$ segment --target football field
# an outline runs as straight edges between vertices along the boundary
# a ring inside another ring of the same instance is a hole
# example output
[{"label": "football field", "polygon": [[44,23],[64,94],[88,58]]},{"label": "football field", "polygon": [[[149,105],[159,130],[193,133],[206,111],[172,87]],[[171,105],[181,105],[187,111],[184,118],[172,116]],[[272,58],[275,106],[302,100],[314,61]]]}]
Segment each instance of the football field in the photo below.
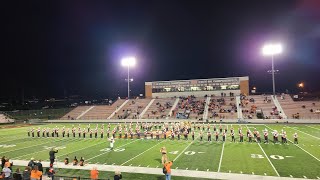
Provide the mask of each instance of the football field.
[{"label": "football field", "polygon": [[[118,138],[118,133],[114,146],[114,150],[110,150],[106,135],[100,139],[100,130],[97,138],[90,138],[87,134],[86,138],[75,136],[77,137],[52,137],[48,138],[28,137],[27,131],[30,127],[39,128],[48,127],[52,128],[57,126],[61,129],[63,126],[71,128],[72,124],[47,124],[45,125],[22,127],[8,127],[0,129],[0,156],[6,156],[13,160],[30,160],[30,158],[41,159],[44,161],[49,161],[48,151],[53,147],[59,150],[57,155],[57,160],[61,162],[68,156],[71,163],[75,155],[79,159],[84,156],[85,163],[96,164],[161,168],[161,159],[160,148],[164,146],[167,148],[169,159],[174,161],[172,169],[176,169],[204,171],[228,173],[249,174],[268,176],[320,179],[320,125],[272,124],[260,125],[246,124],[221,124],[228,129],[226,140],[223,143],[220,134],[217,142],[215,139],[213,128],[209,128],[212,133],[212,142],[207,142],[207,129],[201,142],[197,128],[195,132],[195,139],[193,142],[190,136],[186,141],[182,135],[180,140],[163,139],[157,140],[148,138],[136,139],[138,138],[130,139]],[[244,142],[239,142],[239,137],[238,130],[241,126],[244,135],[248,129],[252,131],[256,128],[260,132],[262,143],[254,142],[249,143],[246,135],[244,137]],[[276,130],[280,133],[282,129],[287,132],[288,144],[274,143],[271,132]],[[267,129],[269,133],[269,143],[264,143],[263,133]],[[235,136],[236,142],[231,142],[230,129],[232,126],[235,131]],[[293,133],[298,133],[299,144],[293,144]],[[82,129],[88,126],[86,124],[81,124]]]}]

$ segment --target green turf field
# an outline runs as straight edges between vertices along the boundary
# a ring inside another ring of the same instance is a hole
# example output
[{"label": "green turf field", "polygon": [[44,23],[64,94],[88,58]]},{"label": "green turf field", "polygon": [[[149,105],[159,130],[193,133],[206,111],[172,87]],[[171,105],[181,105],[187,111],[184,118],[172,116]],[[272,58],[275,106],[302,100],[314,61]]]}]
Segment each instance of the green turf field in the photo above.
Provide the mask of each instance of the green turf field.
[{"label": "green turf field", "polygon": [[[215,140],[213,128],[211,128],[213,142],[207,142],[205,133],[203,142],[199,140],[198,132],[195,133],[196,140],[192,141],[189,134],[189,140],[180,139],[171,140],[132,139],[116,139],[114,152],[109,150],[109,143],[105,136],[102,140],[99,135],[98,138],[78,138],[57,137],[43,138],[32,138],[27,136],[27,131],[28,127],[4,128],[0,129],[0,156],[7,156],[14,160],[30,160],[31,157],[48,161],[48,151],[52,146],[60,150],[57,155],[58,161],[62,161],[68,155],[71,162],[75,155],[79,158],[84,157],[87,163],[129,166],[152,167],[162,167],[161,162],[161,156],[159,151],[162,146],[167,147],[169,160],[175,160],[172,169],[182,169],[202,171],[209,171],[231,173],[237,173],[273,176],[304,178],[311,178],[315,179],[320,178],[320,125],[249,125],[241,125],[244,135],[247,129],[253,130],[255,127],[262,135],[262,131],[266,129],[269,131],[269,144],[264,144],[263,134],[261,137],[262,143],[249,143],[245,135],[243,144],[239,142],[238,129],[240,125],[232,125],[236,133],[236,142],[231,142],[230,131],[228,131],[228,135],[225,143],[221,142],[221,135],[217,143]],[[274,144],[271,132],[274,130],[281,131],[282,129],[287,132],[288,140],[288,144]],[[71,124],[53,124],[51,125],[43,125],[40,127],[53,127],[57,126],[61,128],[62,126],[71,127]],[[299,145],[293,145],[293,135],[296,131],[299,136]],[[230,130],[231,124],[224,125]],[[87,124],[82,124],[81,127],[85,128]]]}]

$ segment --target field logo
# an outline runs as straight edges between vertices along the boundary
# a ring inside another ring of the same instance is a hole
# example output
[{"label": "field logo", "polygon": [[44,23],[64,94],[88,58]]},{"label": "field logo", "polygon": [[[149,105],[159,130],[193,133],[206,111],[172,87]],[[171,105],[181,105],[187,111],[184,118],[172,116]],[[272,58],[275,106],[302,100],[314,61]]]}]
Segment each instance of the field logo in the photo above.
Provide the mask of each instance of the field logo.
[{"label": "field logo", "polygon": [[61,149],[65,149],[67,147],[63,146],[59,146],[57,147],[51,146],[42,146],[45,148],[43,149],[50,150],[53,148],[57,150]]},{"label": "field logo", "polygon": [[0,147],[5,148],[15,147],[17,145],[13,144],[8,144],[10,145],[6,144],[0,144]]},{"label": "field logo", "polygon": [[[113,150],[114,152],[121,152],[126,150],[123,148],[117,148]],[[107,148],[99,150],[102,151],[107,152],[112,151],[111,149],[112,148]]]},{"label": "field logo", "polygon": [[[284,157],[289,158],[294,156],[287,156],[283,157],[285,156],[275,155],[270,155],[270,158],[277,160],[282,160],[286,158]],[[251,158],[261,159],[265,157],[264,156],[260,154],[251,154]]]}]

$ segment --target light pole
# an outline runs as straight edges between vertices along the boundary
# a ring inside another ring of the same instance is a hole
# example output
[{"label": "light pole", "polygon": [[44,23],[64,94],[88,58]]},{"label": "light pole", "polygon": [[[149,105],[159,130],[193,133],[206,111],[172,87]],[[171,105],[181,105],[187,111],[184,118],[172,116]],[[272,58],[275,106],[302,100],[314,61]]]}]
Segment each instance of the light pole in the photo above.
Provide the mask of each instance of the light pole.
[{"label": "light pole", "polygon": [[281,44],[267,44],[263,46],[262,50],[262,54],[266,56],[271,56],[272,64],[272,75],[273,91],[273,96],[275,96],[275,78],[274,61],[274,56],[281,53],[282,52],[282,48]]},{"label": "light pole", "polygon": [[130,79],[130,66],[134,66],[136,64],[136,60],[135,57],[127,57],[123,58],[121,62],[122,64],[122,66],[126,66],[128,71],[127,70],[128,74],[127,72],[128,89],[128,100],[130,97],[130,81],[133,81],[133,79]]}]

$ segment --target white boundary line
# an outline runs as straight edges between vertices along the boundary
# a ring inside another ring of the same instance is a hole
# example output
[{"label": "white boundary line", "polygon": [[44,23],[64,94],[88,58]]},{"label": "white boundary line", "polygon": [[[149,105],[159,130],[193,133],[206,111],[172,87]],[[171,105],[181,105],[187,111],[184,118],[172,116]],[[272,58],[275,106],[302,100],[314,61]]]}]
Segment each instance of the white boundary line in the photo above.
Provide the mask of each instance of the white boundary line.
[{"label": "white boundary line", "polygon": [[[276,173],[279,178],[280,176],[278,172],[273,164],[270,160],[269,158],[261,146],[260,143],[257,143],[260,148],[269,162],[272,167]],[[247,129],[249,129],[250,133],[251,131],[247,125],[246,124]]]},{"label": "white boundary line", "polygon": [[224,141],[221,153],[220,162],[219,161],[218,171],[216,172],[220,172],[221,163],[222,163],[223,154],[224,150],[225,143]]},{"label": "white boundary line", "polygon": [[[319,159],[304,149],[297,144],[294,144],[289,138],[288,141],[289,141],[296,146],[311,156],[317,160],[320,161]],[[272,130],[274,130],[269,127],[269,126],[265,125],[266,127]]]},{"label": "white boundary line", "polygon": [[285,126],[289,128],[300,132],[310,136],[312,137],[320,140],[320,138],[312,135],[304,132],[300,130],[293,128],[289,126]]},{"label": "white boundary line", "polygon": [[276,173],[279,178],[280,176],[278,172],[272,163],[269,158],[266,154],[262,147],[261,146],[259,142],[258,144],[259,146],[262,151],[269,162]]},{"label": "white boundary line", "polygon": [[304,125],[306,126],[317,130],[320,130],[320,128],[316,128],[308,125]]},{"label": "white boundary line", "polygon": [[159,142],[158,143],[146,150],[134,157],[121,164],[121,166],[125,164],[138,157],[146,152],[150,150],[161,143],[165,141],[164,140]]},{"label": "white boundary line", "polygon": [[[86,160],[87,161],[88,161],[95,158],[107,153],[112,152],[110,151],[106,151],[106,152],[99,154]],[[119,148],[125,146],[134,142],[138,141],[140,139],[136,139],[136,140],[130,142],[122,145],[116,148]]]}]

